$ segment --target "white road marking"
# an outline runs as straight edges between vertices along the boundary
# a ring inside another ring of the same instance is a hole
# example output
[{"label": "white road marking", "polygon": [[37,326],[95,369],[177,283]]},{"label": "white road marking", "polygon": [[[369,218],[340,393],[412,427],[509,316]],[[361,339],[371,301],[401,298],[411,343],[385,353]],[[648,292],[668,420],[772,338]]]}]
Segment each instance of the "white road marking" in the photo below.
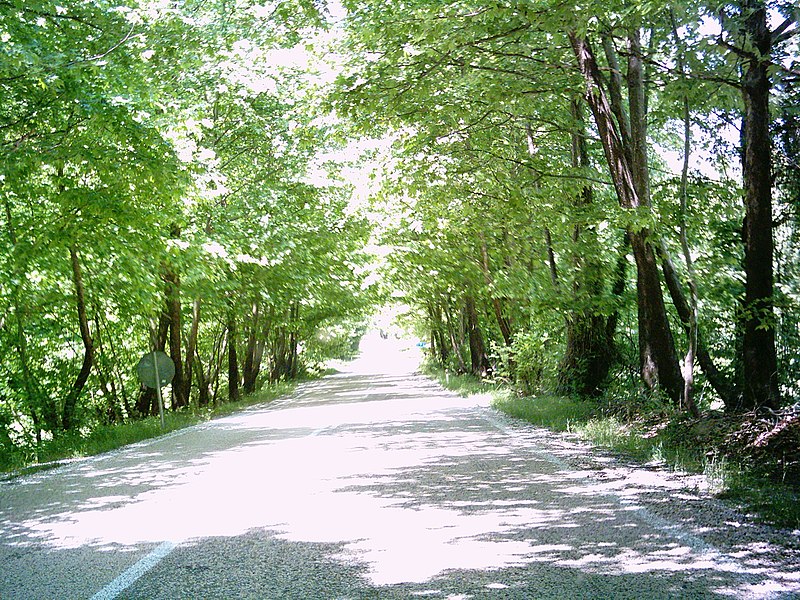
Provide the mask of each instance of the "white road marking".
[{"label": "white road marking", "polygon": [[[114,600],[123,591],[130,586],[172,552],[176,546],[173,542],[167,541],[161,544],[110,583],[103,589],[92,596],[91,600]],[[325,426],[312,432],[308,437],[316,437],[332,428],[329,426]]]},{"label": "white road marking", "polygon": [[92,596],[91,600],[113,600],[123,591],[172,552],[175,547],[174,543],[168,541],[164,542],[115,579],[104,588]]}]

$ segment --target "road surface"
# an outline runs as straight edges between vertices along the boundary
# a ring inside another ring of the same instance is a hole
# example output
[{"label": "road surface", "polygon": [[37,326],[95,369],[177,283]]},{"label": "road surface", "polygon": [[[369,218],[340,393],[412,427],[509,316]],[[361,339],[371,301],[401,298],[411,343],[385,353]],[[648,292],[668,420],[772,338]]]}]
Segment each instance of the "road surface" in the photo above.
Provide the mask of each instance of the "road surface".
[{"label": "road surface", "polygon": [[373,341],[364,356],[335,375],[303,385],[289,398],[108,454],[0,483],[0,599],[223,598],[283,599],[484,598],[800,598],[798,551],[788,547],[798,535],[759,527],[695,491],[696,479],[636,468],[588,450],[575,441],[509,420],[491,409],[484,398],[459,398],[412,371],[414,360],[390,342]]}]

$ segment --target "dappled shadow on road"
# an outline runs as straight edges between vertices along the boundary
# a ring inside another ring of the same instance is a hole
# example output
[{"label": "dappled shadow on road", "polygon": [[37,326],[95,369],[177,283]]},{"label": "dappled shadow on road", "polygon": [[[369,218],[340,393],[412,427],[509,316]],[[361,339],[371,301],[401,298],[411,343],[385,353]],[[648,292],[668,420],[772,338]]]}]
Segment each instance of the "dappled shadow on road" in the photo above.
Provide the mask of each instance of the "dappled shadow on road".
[{"label": "dappled shadow on road", "polygon": [[[479,416],[468,417],[455,408],[445,421],[412,421],[348,428],[346,437],[330,431],[331,443],[346,444],[349,452],[364,455],[363,462],[381,465],[339,480],[348,483],[330,494],[335,515],[338,505],[351,507],[359,520],[348,530],[362,539],[347,545],[349,554],[368,565],[368,575],[373,584],[389,586],[437,581],[473,579],[492,582],[495,590],[538,590],[534,581],[547,571],[555,580],[580,580],[583,592],[598,597],[619,597],[619,590],[636,590],[630,597],[674,597],[677,589],[690,596],[731,595],[738,597],[771,597],[776,593],[799,589],[791,566],[751,562],[758,549],[758,530],[751,539],[738,530],[742,544],[730,546],[744,553],[735,557],[722,554],[704,540],[731,538],[730,526],[711,517],[701,527],[676,511],[670,520],[648,507],[655,502],[680,503],[692,495],[687,491],[641,473],[611,466],[575,471],[565,462],[576,449],[558,445],[555,454],[526,439],[525,450],[508,443],[506,431],[487,431]],[[312,531],[324,531],[326,520],[311,519],[285,532],[288,539],[304,539]],[[393,467],[387,469],[381,454],[392,457]]]},{"label": "dappled shadow on road", "polygon": [[719,508],[710,516],[708,505],[677,479],[631,468],[610,459],[587,457],[583,447],[528,427],[515,427],[474,399],[457,398],[418,376],[350,371],[301,386],[291,399],[55,471],[0,484],[0,563],[0,597],[38,597],[26,578],[45,563],[92,569],[91,577],[71,578],[64,589],[51,588],[48,597],[88,597],[120,570],[110,558],[128,551],[130,565],[166,539],[179,547],[126,593],[131,597],[378,598],[557,598],[778,597],[800,590],[789,553],[776,561],[761,529]]}]

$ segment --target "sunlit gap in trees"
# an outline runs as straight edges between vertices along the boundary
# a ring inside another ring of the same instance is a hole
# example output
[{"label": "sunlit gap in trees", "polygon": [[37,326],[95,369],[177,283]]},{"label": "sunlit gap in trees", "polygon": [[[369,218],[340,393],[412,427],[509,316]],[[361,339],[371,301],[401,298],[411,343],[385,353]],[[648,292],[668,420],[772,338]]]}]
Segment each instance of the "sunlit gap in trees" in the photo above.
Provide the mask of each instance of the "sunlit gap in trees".
[{"label": "sunlit gap in trees", "polygon": [[394,306],[384,308],[383,312],[375,317],[373,327],[362,338],[359,347],[359,358],[347,367],[348,371],[365,374],[374,373],[389,373],[394,374],[411,373],[418,369],[422,356],[421,342],[417,339],[413,338],[396,323],[399,314],[404,309]]}]

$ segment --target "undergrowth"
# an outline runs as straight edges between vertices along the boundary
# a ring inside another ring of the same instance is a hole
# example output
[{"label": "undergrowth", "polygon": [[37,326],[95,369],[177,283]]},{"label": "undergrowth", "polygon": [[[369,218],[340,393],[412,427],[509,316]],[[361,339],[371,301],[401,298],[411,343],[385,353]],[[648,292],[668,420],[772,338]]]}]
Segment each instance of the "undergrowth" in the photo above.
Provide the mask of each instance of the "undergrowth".
[{"label": "undergrowth", "polygon": [[236,412],[249,407],[270,402],[291,392],[296,383],[280,383],[271,385],[256,393],[242,398],[238,401],[222,403],[215,407],[189,407],[176,411],[166,411],[164,415],[164,426],[162,430],[159,415],[117,423],[95,426],[89,433],[72,432],[43,442],[36,447],[20,448],[0,453],[0,471],[16,475],[50,468],[68,460],[99,454],[181,429]]}]

